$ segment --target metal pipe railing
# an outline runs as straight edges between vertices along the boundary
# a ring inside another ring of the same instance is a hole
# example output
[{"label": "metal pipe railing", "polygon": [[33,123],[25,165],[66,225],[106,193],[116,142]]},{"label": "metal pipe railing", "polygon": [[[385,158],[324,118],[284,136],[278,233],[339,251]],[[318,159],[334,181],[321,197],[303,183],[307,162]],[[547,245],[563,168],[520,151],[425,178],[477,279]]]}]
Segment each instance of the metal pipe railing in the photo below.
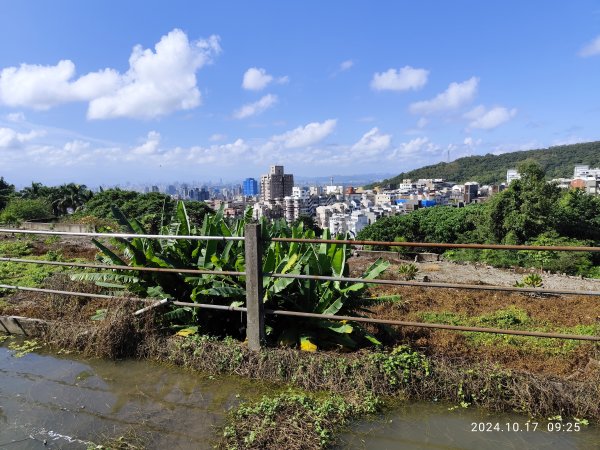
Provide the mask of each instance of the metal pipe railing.
[{"label": "metal pipe railing", "polygon": [[[368,280],[361,278],[324,276],[293,274],[286,274],[267,272],[263,276],[278,278],[306,279],[310,280],[331,281],[372,284],[417,287],[494,291],[532,293],[537,294],[600,296],[600,291],[570,290],[534,288],[493,285],[478,285],[449,283],[427,282],[393,280],[377,279]],[[106,265],[82,263],[63,262],[0,257],[0,262],[24,263],[68,267],[88,268],[104,270],[115,270],[148,272],[196,274],[201,275],[206,274],[228,276],[246,276],[246,272],[236,271],[225,271],[190,269],[182,269],[113,265]]]},{"label": "metal pipe railing", "polygon": [[105,265],[86,263],[62,262],[56,261],[34,260],[16,258],[0,257],[0,262],[4,262],[23,263],[69,267],[90,268],[104,270],[123,270],[148,272],[171,273],[202,274],[211,274],[229,276],[245,276],[246,272],[234,271],[221,271],[211,270],[189,269],[162,268],[152,267],[127,266],[119,265]]},{"label": "metal pipe railing", "polygon": [[[510,335],[576,340],[600,342],[600,336],[582,335],[518,330],[450,325],[445,324],[403,321],[362,317],[310,313],[295,311],[265,309],[263,313],[271,315],[311,318],[326,320],[346,321],[366,323],[381,324],[409,327],[439,329],[458,331]],[[0,284],[0,288],[74,296],[91,298],[112,299],[152,303],[148,308],[168,303],[178,306],[247,313],[248,308],[223,305],[219,305],[174,301],[167,302],[163,299],[159,300],[130,297],[121,297],[102,294],[97,294],[15,286]]]},{"label": "metal pipe railing", "polygon": [[29,287],[12,285],[0,284],[0,289],[6,289],[29,292],[34,292],[51,294],[64,295],[76,296],[80,297],[102,299],[118,299],[138,301],[144,302],[149,301],[154,301],[149,299],[144,299],[132,297],[120,297],[112,295],[104,294],[99,294],[79,292],[50,289]]},{"label": "metal pipe railing", "polygon": [[398,247],[446,248],[450,249],[454,248],[475,249],[514,250],[554,251],[571,251],[600,252],[600,247],[578,246],[543,246],[521,245],[487,244],[446,243],[405,242],[376,241],[360,240],[328,239],[313,239],[291,238],[271,238],[271,242],[295,242],[320,244],[325,243],[333,244],[364,245]]},{"label": "metal pipe railing", "polygon": [[404,286],[442,288],[455,289],[478,290],[515,292],[543,294],[570,295],[577,295],[600,296],[600,291],[566,290],[531,288],[526,288],[510,286],[486,285],[457,284],[453,283],[422,282],[414,281],[389,280],[381,279],[370,279],[347,277],[322,276],[295,274],[271,273],[262,274],[275,278],[281,278],[302,279],[326,281],[334,281],[356,283]]},{"label": "metal pipe railing", "polygon": [[[543,246],[521,245],[487,244],[447,243],[413,242],[401,242],[332,239],[280,238],[269,238],[273,242],[292,242],[322,244],[327,243],[331,244],[366,245],[396,247],[437,248],[450,248],[508,250],[556,251],[600,252],[600,247],[580,246]],[[69,232],[5,229],[0,229],[0,233],[55,235],[118,238],[174,239],[179,240],[211,240],[226,241],[230,240],[241,241],[246,237],[232,236],[228,237],[224,236],[169,235],[114,233]]]},{"label": "metal pipe railing", "polygon": [[[260,242],[260,226],[256,224],[248,224],[245,231],[246,237],[196,236],[161,235],[116,233],[88,233],[0,229],[0,233],[31,234],[122,238],[177,239],[229,241],[227,240],[245,241],[247,267],[251,266],[252,270],[243,272],[122,266],[31,260],[16,258],[0,258],[1,262],[30,263],[112,270],[132,270],[154,272],[168,272],[202,274],[235,275],[246,275],[246,295],[248,308],[243,308],[220,305],[210,305],[176,301],[168,302],[175,305],[211,309],[247,312],[252,311],[253,320],[248,319],[247,324],[249,340],[249,348],[255,350],[264,345],[264,314],[374,323],[403,326],[515,335],[596,341],[600,341],[600,337],[490,328],[471,327],[346,316],[329,315],[279,310],[262,310],[263,277],[307,279],[326,281],[443,288],[505,291],[544,294],[589,295],[600,295],[600,291],[552,290],[548,289],[424,282],[392,280],[368,280],[360,278],[271,273],[261,273]],[[511,250],[583,251],[598,252],[600,248],[596,247],[514,246],[510,245],[460,244],[401,242],[365,241],[282,238],[272,238],[273,242],[301,242],[319,244],[378,245],[412,247],[465,248]],[[45,293],[107,299],[119,299],[152,303],[153,306],[158,306],[156,300],[98,294],[65,291],[0,284],[0,288]],[[247,248],[256,249],[250,253]],[[255,255],[248,259],[249,254]]]},{"label": "metal pipe railing", "polygon": [[132,238],[141,238],[167,240],[194,240],[241,241],[245,239],[244,237],[224,236],[209,236],[187,235],[167,235],[145,234],[121,233],[107,233],[85,232],[69,232],[49,231],[27,230],[4,229],[0,229],[0,233],[21,234],[30,234],[76,236],[91,237],[114,238],[123,238],[127,239]]}]

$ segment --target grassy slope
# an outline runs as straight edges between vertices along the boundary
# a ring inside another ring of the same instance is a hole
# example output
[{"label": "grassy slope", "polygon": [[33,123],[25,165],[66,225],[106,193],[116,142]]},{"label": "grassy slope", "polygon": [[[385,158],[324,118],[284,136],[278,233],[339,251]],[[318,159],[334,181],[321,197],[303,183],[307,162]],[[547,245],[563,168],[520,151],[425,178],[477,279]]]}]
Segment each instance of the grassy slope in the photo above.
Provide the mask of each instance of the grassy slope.
[{"label": "grassy slope", "polygon": [[[575,164],[587,164],[593,167],[600,167],[600,141],[553,147],[542,149],[514,152],[497,155],[474,156],[461,158],[449,163],[444,162],[401,173],[395,177],[382,181],[379,185],[383,186],[400,183],[402,179],[439,178],[460,183],[470,181],[475,181],[486,184],[505,182],[507,169],[515,168],[518,163],[527,159],[533,159],[541,165],[550,179],[561,177],[571,177]],[[373,184],[366,187],[374,187]]]}]

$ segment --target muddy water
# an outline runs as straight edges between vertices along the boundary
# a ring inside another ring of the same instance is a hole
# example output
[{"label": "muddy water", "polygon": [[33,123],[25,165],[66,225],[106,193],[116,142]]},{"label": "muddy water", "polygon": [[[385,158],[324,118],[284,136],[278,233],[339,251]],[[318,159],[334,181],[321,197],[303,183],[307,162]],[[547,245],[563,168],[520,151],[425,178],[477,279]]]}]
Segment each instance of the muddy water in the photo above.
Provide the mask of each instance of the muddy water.
[{"label": "muddy water", "polygon": [[12,356],[5,343],[0,349],[0,449],[38,449],[47,448],[86,449],[89,441],[101,442],[110,437],[126,436],[140,438],[146,448],[191,449],[208,449],[215,434],[214,427],[222,423],[227,409],[245,398],[252,397],[256,390],[251,384],[232,378],[209,379],[189,372],[138,361],[113,362],[101,360],[81,360],[71,356],[65,357],[31,353],[19,358]]},{"label": "muddy water", "polygon": [[354,425],[351,430],[343,434],[341,448],[347,449],[390,450],[394,449],[413,450],[421,449],[452,450],[574,450],[600,450],[600,428],[590,426],[577,428],[572,421],[553,422],[530,420],[525,416],[510,414],[493,414],[472,408],[465,409],[434,403],[418,403],[399,407],[375,421],[364,421]]},{"label": "muddy water", "polygon": [[[233,377],[212,379],[190,372],[139,361],[112,362],[101,360],[82,360],[72,355],[60,356],[34,352],[17,359],[6,347],[7,342],[0,344],[0,449],[87,449],[90,442],[98,443],[122,435],[139,438],[144,448],[161,449],[210,449],[216,431],[214,427],[222,424],[227,410],[241,400],[253,398],[269,389],[265,386]],[[547,424],[541,421],[534,432],[524,416],[490,414],[474,409],[448,410],[448,406],[435,403],[419,403],[395,408],[385,416],[355,424],[343,434],[341,448],[378,450],[395,449],[600,449],[600,428],[584,427],[579,431],[547,431]],[[472,431],[473,424],[498,424],[503,431]],[[511,424],[512,431],[507,430],[507,424]]]}]

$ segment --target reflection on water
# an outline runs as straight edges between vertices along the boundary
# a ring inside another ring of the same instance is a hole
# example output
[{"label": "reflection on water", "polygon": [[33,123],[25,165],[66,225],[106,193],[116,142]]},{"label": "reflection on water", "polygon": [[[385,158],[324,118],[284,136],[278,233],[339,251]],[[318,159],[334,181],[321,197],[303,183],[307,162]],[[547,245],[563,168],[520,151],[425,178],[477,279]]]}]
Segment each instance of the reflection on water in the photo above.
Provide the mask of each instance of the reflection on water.
[{"label": "reflection on water", "polygon": [[228,408],[250,394],[249,385],[232,378],[209,379],[190,372],[139,361],[114,362],[101,360],[80,360],[32,353],[20,358],[13,357],[6,347],[0,347],[0,448],[36,449],[41,448],[86,448],[88,442],[128,434],[137,435],[148,443],[148,448],[195,449],[210,448],[215,425],[220,425]]},{"label": "reflection on water", "polygon": [[[208,449],[215,434],[215,427],[221,424],[228,409],[240,401],[266,392],[270,387],[232,377],[207,378],[181,369],[169,368],[142,361],[81,360],[76,357],[62,357],[31,353],[21,358],[14,358],[5,346],[0,345],[0,449],[86,449],[89,441],[99,442],[106,438],[132,434],[141,438],[147,448],[164,449]],[[524,431],[527,418],[522,416],[489,414],[482,410],[470,409],[449,411],[446,404],[420,403],[398,407],[384,417],[358,423],[342,436],[341,448],[374,450],[395,449],[600,449],[600,428],[587,427],[578,432],[546,432],[544,423],[540,423],[538,430],[514,432],[504,431],[472,432],[472,423],[517,423]]]},{"label": "reflection on water", "polygon": [[[448,405],[433,403],[417,403],[396,408],[380,420],[356,424],[342,436],[340,448],[378,450],[394,449],[413,450],[421,449],[484,450],[508,449],[515,450],[560,450],[564,449],[595,450],[600,449],[600,429],[593,427],[582,427],[579,432],[575,432],[572,426],[570,431],[556,432],[547,432],[548,424],[539,420],[537,427],[533,418],[529,424],[526,416],[511,414],[493,414],[472,408],[449,410]],[[485,431],[472,431],[474,427]]]}]

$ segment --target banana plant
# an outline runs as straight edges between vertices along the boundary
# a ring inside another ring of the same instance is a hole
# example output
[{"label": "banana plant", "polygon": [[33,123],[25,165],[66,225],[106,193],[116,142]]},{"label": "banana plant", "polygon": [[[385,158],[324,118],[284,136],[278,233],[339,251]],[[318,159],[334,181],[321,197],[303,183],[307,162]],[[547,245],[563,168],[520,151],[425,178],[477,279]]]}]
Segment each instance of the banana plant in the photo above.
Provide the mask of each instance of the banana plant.
[{"label": "banana plant", "polygon": [[[115,251],[98,241],[93,241],[101,252],[101,257],[105,262],[118,265],[223,271],[245,271],[244,241],[170,239],[118,238],[113,241]],[[71,278],[92,280],[102,287],[112,289],[124,289],[143,297],[170,298],[191,302],[241,306],[245,304],[245,278],[214,274],[193,275],[140,271],[133,276],[129,271],[113,271],[109,273],[95,274],[89,273],[77,274]],[[362,276],[365,282],[355,283],[272,277],[263,276],[264,300],[266,308],[281,309],[322,314],[355,315],[367,286],[366,282],[378,277],[390,264],[378,259]],[[283,221],[267,222],[264,218],[261,222],[262,237],[266,243],[262,264],[263,273],[281,273],[338,277],[347,277],[349,273],[348,261],[350,250],[347,245],[334,243],[310,244],[302,242],[272,242],[273,237],[315,238],[314,230],[304,230],[302,222],[292,228]],[[294,319],[268,316],[267,324],[271,339],[280,344],[299,346],[306,350],[331,347],[355,348],[362,342],[379,343],[356,323],[343,323],[321,319]],[[183,202],[179,202],[174,219],[171,223],[161,226],[160,234],[240,237],[244,235],[245,224],[252,219],[250,210],[239,220],[228,222],[224,217],[222,208],[213,214],[206,214],[201,228],[191,226]],[[165,319],[183,326],[198,325],[208,333],[243,335],[243,323],[231,319],[231,315],[192,308],[174,308],[165,314]],[[134,234],[147,234],[139,221],[127,218],[116,208],[113,214],[125,231]],[[322,238],[331,239],[329,231],[325,229]]]},{"label": "banana plant", "polygon": [[[277,278],[264,278],[263,285],[265,289],[265,305],[274,308],[321,314],[354,315],[360,299],[367,287],[366,283],[352,283],[341,281],[322,281],[305,279]],[[321,244],[293,243],[284,247],[278,241],[270,246],[262,268],[266,272],[290,273],[321,276],[346,277],[350,274],[347,260],[351,252],[346,244]],[[297,345],[304,350],[313,351],[320,347],[335,347],[354,348],[365,339],[375,344],[380,344],[374,337],[367,333],[357,324],[320,319],[284,318],[275,317],[266,321],[276,333],[278,343],[286,345]],[[366,281],[377,277],[390,265],[386,261],[378,260],[369,267],[361,277]],[[301,238],[315,238],[313,230],[304,231],[301,223],[291,229],[291,236]],[[331,239],[329,231],[325,230],[322,239]]]}]

